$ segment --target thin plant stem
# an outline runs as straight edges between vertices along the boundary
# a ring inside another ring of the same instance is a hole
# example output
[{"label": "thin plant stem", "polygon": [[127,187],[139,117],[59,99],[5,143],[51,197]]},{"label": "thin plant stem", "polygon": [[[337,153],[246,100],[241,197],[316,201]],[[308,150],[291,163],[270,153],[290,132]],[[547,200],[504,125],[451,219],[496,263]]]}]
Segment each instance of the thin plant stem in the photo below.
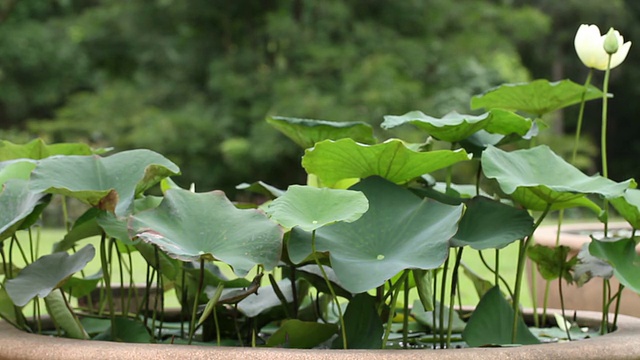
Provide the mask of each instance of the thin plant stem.
[{"label": "thin plant stem", "polygon": [[122,257],[120,252],[117,248],[116,250],[116,254],[118,261],[119,272],[120,282],[120,296],[121,308],[122,316],[126,316],[127,315],[125,303],[125,297],[123,296],[124,292],[124,275]]},{"label": "thin plant stem", "polygon": [[[610,73],[611,55],[609,55],[603,85],[603,98],[602,111],[601,134],[601,149],[602,169],[603,177],[608,179],[607,142],[607,123],[608,101],[608,89]],[[603,218],[604,226],[604,232],[606,238],[608,235],[608,224],[609,202],[605,197],[603,204],[603,208],[604,214]]]},{"label": "thin plant stem", "polygon": [[400,292],[399,284],[404,284],[404,282],[408,277],[410,270],[404,270],[401,276],[391,288],[390,291],[393,293],[390,304],[390,311],[385,330],[383,338],[382,349],[385,349],[390,335],[392,326],[395,309],[397,303],[397,299]]},{"label": "thin plant stem", "polygon": [[562,273],[558,278],[558,287],[560,302],[561,306],[562,320],[564,323],[565,330],[568,340],[571,341],[570,326],[566,326],[566,321],[565,309],[563,292],[562,281]]},{"label": "thin plant stem", "polygon": [[530,235],[525,239],[521,240],[520,245],[517,267],[515,288],[514,291],[513,306],[514,318],[512,330],[512,343],[515,343],[517,335],[517,324],[518,324],[520,299],[525,265],[526,259],[526,252],[532,241],[534,232],[537,229],[551,209],[551,203],[548,203],[544,210],[534,225]]},{"label": "thin plant stem", "polygon": [[452,332],[454,307],[455,296],[458,285],[458,273],[464,247],[459,247],[461,248],[456,249],[456,258],[452,274],[451,288],[449,306],[448,318],[446,347],[450,349],[451,341],[451,336]]},{"label": "thin plant stem", "polygon": [[530,287],[531,291],[531,296],[532,300],[533,316],[534,324],[536,327],[540,327],[540,317],[538,311],[538,306],[537,301],[538,291],[537,287],[538,283],[537,278],[537,274],[533,265],[530,263],[531,272],[530,270],[531,278],[530,276],[531,285]]},{"label": "thin plant stem", "polygon": [[219,348],[221,345],[221,338],[219,322],[217,312],[217,311],[214,307],[213,312],[213,314],[214,324],[216,332],[216,343]]},{"label": "thin plant stem", "polygon": [[17,246],[23,260],[25,264],[29,264],[29,262],[23,249],[15,234],[12,237],[12,242],[15,242],[16,246]]},{"label": "thin plant stem", "polygon": [[343,343],[343,349],[347,349],[348,347],[346,332],[343,315],[340,304],[334,290],[328,277],[321,263],[320,262],[316,252],[315,242],[316,238],[316,233],[315,228],[312,232],[312,236],[311,243],[313,257],[316,263],[320,270],[330,292],[335,305],[338,311],[342,337]]},{"label": "thin plant stem", "polygon": [[403,297],[404,295],[403,304],[404,302],[403,309],[403,347],[408,349],[408,333],[409,311],[409,277],[407,276],[404,282],[404,288]]},{"label": "thin plant stem", "polygon": [[435,350],[437,343],[437,335],[436,320],[437,322],[436,315],[435,307],[437,296],[437,278],[438,278],[436,270],[433,270],[433,285],[432,298],[434,306],[434,311],[432,311],[432,322],[433,326],[431,330],[432,332],[433,343],[433,347]]},{"label": "thin plant stem", "polygon": [[110,273],[109,266],[107,259],[106,237],[106,233],[102,230],[100,245],[100,253],[101,265],[103,273],[103,278],[105,286],[105,290],[107,298],[108,307],[111,324],[111,338],[114,339],[116,338],[115,333],[115,314],[113,300],[113,295],[111,285]]},{"label": "thin plant stem", "polygon": [[446,281],[449,263],[449,255],[445,261],[443,269],[441,285],[440,290],[441,290],[440,294],[439,315],[438,323],[440,336],[440,347],[445,349],[445,340],[444,317],[444,306],[446,294]]},{"label": "thin plant stem", "polygon": [[608,302],[609,295],[608,292],[608,281],[607,279],[603,279],[602,297],[603,307],[601,322],[601,326],[600,333],[602,335],[606,334],[608,331],[607,327],[608,307],[609,307]]},{"label": "thin plant stem", "polygon": [[202,256],[200,259],[200,266],[199,281],[194,300],[191,319],[189,336],[188,345],[191,345],[196,328],[196,321],[197,311],[199,300],[200,295],[202,290],[204,279],[204,259]]},{"label": "thin plant stem", "polygon": [[[507,282],[499,273],[499,272],[492,268],[491,267],[484,258],[482,251],[478,251],[479,257],[484,266],[493,274],[495,275],[504,286],[508,293],[509,293],[510,297],[513,297],[513,292],[509,286]],[[499,285],[496,281],[495,286]]]},{"label": "thin plant stem", "polygon": [[613,319],[612,329],[614,329],[617,327],[617,323],[619,311],[621,304],[621,299],[623,291],[625,287],[624,285],[620,283],[618,287],[618,291],[616,295],[617,298],[616,303],[614,315],[614,321]]}]

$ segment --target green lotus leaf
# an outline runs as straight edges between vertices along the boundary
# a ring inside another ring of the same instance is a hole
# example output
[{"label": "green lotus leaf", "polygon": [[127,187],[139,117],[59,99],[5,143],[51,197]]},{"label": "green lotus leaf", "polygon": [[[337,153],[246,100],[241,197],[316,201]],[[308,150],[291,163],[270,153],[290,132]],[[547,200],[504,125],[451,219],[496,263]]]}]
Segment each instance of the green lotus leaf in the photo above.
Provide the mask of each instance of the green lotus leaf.
[{"label": "green lotus leaf", "polygon": [[633,188],[637,185],[633,179],[618,183],[598,175],[589,177],[554,153],[549,147],[543,145],[529,149],[506,152],[490,145],[482,156],[482,165],[485,176],[496,180],[503,192],[510,195],[517,202],[526,208],[532,210],[543,210],[550,204],[552,209],[559,209],[577,206],[585,206],[597,212],[599,208],[584,196],[591,194],[596,194],[608,198],[620,197],[627,188]]},{"label": "green lotus leaf", "polygon": [[5,140],[0,141],[0,161],[3,161],[15,159],[31,159],[38,160],[57,155],[90,155],[95,152],[86,144],[82,143],[61,143],[49,145],[46,145],[42,139],[35,139],[26,144],[15,144]]},{"label": "green lotus leaf", "polygon": [[368,144],[375,144],[377,141],[373,135],[373,129],[369,124],[362,122],[338,122],[319,120],[303,119],[275,116],[267,117],[267,122],[284,134],[304,149],[312,147],[316,143],[325,140],[336,140],[344,138],[350,138],[358,142]]},{"label": "green lotus leaf", "polygon": [[335,141],[329,140],[318,143],[312,148],[306,150],[302,160],[302,164],[308,174],[315,174],[325,186],[331,187],[342,179],[363,178],[377,175],[395,183],[401,184],[424,174],[448,167],[456,163],[469,160],[467,153],[463,150],[452,151],[448,150],[425,152],[412,151],[403,141],[396,139],[392,139],[378,145],[366,145],[358,143],[349,138]]},{"label": "green lotus leaf", "polygon": [[589,252],[594,256],[608,262],[613,268],[613,272],[615,276],[621,283],[640,295],[640,278],[638,275],[640,272],[640,258],[636,251],[636,242],[632,239],[623,239],[615,241],[602,241],[594,239],[589,246]]},{"label": "green lotus leaf", "polygon": [[141,149],[121,152],[107,157],[94,156],[59,156],[51,157],[41,160],[32,172],[31,185],[33,190],[65,195],[77,198],[86,203],[104,210],[113,211],[119,216],[127,215],[130,211],[134,198],[152,186],[158,183],[162,178],[178,174],[180,169],[173,163],[161,155],[152,151]]},{"label": "green lotus leaf", "polygon": [[472,199],[466,203],[467,207],[459,225],[458,231],[452,240],[450,245],[459,247],[468,245],[476,250],[493,249],[500,249],[515,241],[530,235],[533,230],[533,219],[526,210],[520,209],[480,196]]},{"label": "green lotus leaf", "polygon": [[93,245],[87,245],[74,254],[70,255],[65,252],[59,252],[43,256],[27,266],[14,278],[6,281],[5,287],[9,296],[17,306],[23,306],[36,296],[43,298],[49,294],[55,289],[61,286],[63,282],[73,274],[83,269],[86,265],[95,255],[95,250]]},{"label": "green lotus leaf", "polygon": [[553,111],[559,109],[581,102],[583,95],[586,101],[602,98],[603,94],[600,90],[593,86],[585,87],[568,80],[564,80],[556,82],[550,82],[544,79],[540,79],[527,83],[505,84],[489,90],[479,95],[474,96],[471,101],[471,109],[477,109],[481,108],[488,109],[501,108],[516,111],[521,111],[540,116]]},{"label": "green lotus leaf", "polygon": [[[320,228],[316,232],[316,249],[320,252],[329,252],[331,265],[343,288],[354,293],[358,293],[375,288],[405,269],[433,269],[441,265],[449,254],[449,241],[456,232],[458,222],[462,214],[463,205],[451,206],[419,198],[408,190],[379,177],[370,177],[355,185],[351,189],[363,192],[369,201],[369,210],[359,219],[351,223],[340,222]],[[288,244],[289,255],[294,264],[303,261],[311,254],[310,234],[298,228],[293,228]]]},{"label": "green lotus leaf", "polygon": [[266,345],[270,347],[276,347],[285,345],[290,348],[309,349],[318,345],[335,335],[338,330],[338,326],[334,324],[328,324],[320,323],[315,321],[311,322],[302,321],[294,319],[284,321],[278,329],[268,340]]},{"label": "green lotus leaf", "polygon": [[272,269],[280,259],[283,231],[278,225],[268,219],[263,212],[253,209],[237,209],[226,197],[223,192],[193,193],[187,190],[177,189],[168,189],[160,205],[156,208],[130,216],[129,223],[129,231],[131,238],[137,237],[148,243],[155,244],[173,258],[185,261],[198,261],[202,257],[219,260],[231,265],[239,276],[243,276],[255,265],[262,264],[268,270]]},{"label": "green lotus leaf", "polygon": [[28,180],[17,179],[8,181],[0,186],[0,222],[0,241],[10,237],[14,232],[20,228],[23,223],[45,199],[45,194],[38,192],[30,191]]},{"label": "green lotus leaf", "polygon": [[436,118],[426,115],[419,111],[413,111],[401,116],[385,116],[381,127],[384,129],[390,129],[408,123],[410,123],[425,131],[430,135],[437,139],[447,141],[452,143],[456,143],[466,139],[481,130],[485,130],[489,133],[507,135],[514,133],[523,136],[528,132],[532,124],[531,120],[522,117],[512,112],[500,109],[496,109],[489,112],[476,116],[472,115],[460,114],[455,111],[447,114],[441,118]]},{"label": "green lotus leaf", "polygon": [[273,219],[286,228],[292,228],[297,226],[306,231],[312,231],[329,224],[341,221],[352,222],[361,217],[368,210],[368,201],[364,194],[358,191],[311,187],[307,186],[291,185],[283,195],[276,199],[269,205],[267,212]]},{"label": "green lotus leaf", "polygon": [[[503,296],[499,288],[495,286],[483,296],[475,310],[470,317],[462,334],[464,340],[472,347],[494,345],[505,345],[512,344],[512,333],[514,321],[514,312],[511,306]],[[533,344],[539,344],[540,342],[529,330],[522,318],[517,319],[516,344],[526,345]]]},{"label": "green lotus leaf", "polygon": [[635,229],[640,229],[640,190],[634,189],[627,189],[624,194],[624,195],[616,198],[612,198],[610,201],[618,213]]}]

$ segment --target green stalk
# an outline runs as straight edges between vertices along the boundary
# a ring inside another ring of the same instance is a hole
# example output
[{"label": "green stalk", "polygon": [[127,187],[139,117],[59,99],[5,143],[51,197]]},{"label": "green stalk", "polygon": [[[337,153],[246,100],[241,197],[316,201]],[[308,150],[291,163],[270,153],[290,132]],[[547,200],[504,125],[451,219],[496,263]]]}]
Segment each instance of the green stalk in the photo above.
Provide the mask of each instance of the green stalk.
[{"label": "green stalk", "polygon": [[312,236],[311,243],[313,257],[322,274],[325,281],[330,292],[335,305],[337,307],[339,318],[343,343],[343,349],[347,349],[347,341],[346,330],[342,311],[337,297],[329,279],[321,263],[320,262],[316,252],[315,242],[316,238],[316,231],[315,228],[312,232]]},{"label": "green stalk", "polygon": [[113,293],[112,293],[110,277],[109,266],[107,259],[106,238],[106,233],[102,230],[100,245],[100,253],[101,265],[103,273],[103,278],[105,286],[105,290],[107,298],[109,313],[111,324],[111,338],[114,339],[116,338],[115,333],[115,314],[113,300]]},{"label": "green stalk", "polygon": [[393,316],[397,302],[398,294],[399,296],[400,290],[399,285],[404,283],[404,281],[408,278],[409,270],[404,270],[401,276],[391,288],[390,291],[393,293],[390,304],[390,311],[386,326],[382,345],[382,349],[385,349],[390,334],[393,321]]},{"label": "green stalk", "polygon": [[451,338],[453,321],[454,305],[456,290],[458,286],[458,272],[463,252],[463,247],[456,250],[456,258],[453,270],[452,276],[452,280],[449,305],[448,320],[447,333],[446,348],[450,348],[451,342]]},{"label": "green stalk", "polygon": [[440,337],[440,346],[443,350],[445,347],[445,341],[444,318],[444,308],[446,293],[446,281],[449,263],[449,255],[444,264],[441,283],[440,292],[439,317],[438,322]]},{"label": "green stalk", "polygon": [[544,210],[534,225],[530,235],[525,239],[521,240],[518,259],[516,277],[516,282],[514,292],[513,304],[514,318],[512,330],[512,343],[515,343],[517,335],[517,320],[520,315],[519,312],[520,299],[523,276],[526,260],[526,252],[532,241],[534,232],[537,229],[551,209],[551,204],[549,203]]},{"label": "green stalk", "polygon": [[[603,177],[608,178],[607,147],[607,131],[608,89],[610,73],[611,54],[609,54],[608,61],[603,84],[603,100],[602,111],[601,134],[601,152]],[[601,334],[605,334],[607,331],[607,316],[608,310],[606,288],[608,284],[608,280],[603,280],[603,306],[602,317]],[[609,207],[608,200],[604,198],[603,208],[604,214],[603,218],[604,222],[604,232],[606,238],[608,235],[608,213]]]},{"label": "green stalk", "polygon": [[432,320],[433,328],[431,329],[432,333],[433,343],[433,349],[435,349],[438,342],[437,336],[436,321],[436,315],[435,306],[437,298],[437,278],[438,278],[436,269],[434,269],[433,272],[433,285],[432,298],[434,306],[434,311],[432,311]]},{"label": "green stalk", "polygon": [[406,348],[408,347],[408,332],[409,310],[409,277],[407,276],[404,282],[404,290],[403,297],[404,295],[403,303],[404,301],[403,310],[403,347]]},{"label": "green stalk", "polygon": [[568,340],[571,341],[570,329],[571,328],[566,326],[566,320],[564,300],[562,284],[562,269],[559,277],[558,280],[558,288],[561,307],[561,311],[563,320],[561,320],[565,322],[565,329]]},{"label": "green stalk", "polygon": [[204,259],[202,256],[200,259],[200,266],[199,283],[196,291],[195,298],[192,311],[192,316],[190,326],[188,345],[191,345],[196,328],[197,318],[196,320],[197,313],[198,301],[202,290],[204,278]]}]

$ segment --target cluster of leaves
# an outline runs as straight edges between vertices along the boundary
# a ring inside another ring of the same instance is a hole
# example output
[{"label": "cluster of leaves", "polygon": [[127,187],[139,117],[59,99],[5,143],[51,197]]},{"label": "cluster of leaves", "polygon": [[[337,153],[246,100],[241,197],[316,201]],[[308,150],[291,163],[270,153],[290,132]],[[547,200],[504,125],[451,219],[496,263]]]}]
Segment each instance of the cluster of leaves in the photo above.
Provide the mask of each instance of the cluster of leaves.
[{"label": "cluster of leaves", "polygon": [[[635,226],[640,215],[634,181],[616,182],[597,175],[589,177],[557,156],[545,145],[506,152],[498,147],[537,135],[537,119],[547,113],[577,103],[581,97],[590,100],[604,96],[596,87],[583,87],[567,80],[555,83],[543,81],[499,86],[473,98],[471,105],[487,110],[481,116],[451,113],[439,118],[415,111],[401,116],[386,116],[382,126],[387,129],[412,124],[433,139],[450,143],[452,150],[432,150],[429,143],[412,143],[398,139],[378,142],[370,125],[360,122],[334,122],[269,116],[267,122],[305,149],[301,163],[308,176],[308,184],[281,190],[263,182],[241,186],[271,199],[260,208],[240,208],[219,191],[199,193],[179,187],[169,179],[181,171],[172,161],[151,150],[130,150],[103,157],[84,144],[45,145],[40,139],[24,145],[1,142],[0,240],[20,244],[15,231],[30,227],[53,195],[71,196],[90,206],[53,250],[21,269],[3,256],[4,283],[0,292],[0,316],[19,327],[28,328],[21,308],[36,297],[43,297],[49,313],[68,337],[131,340],[129,330],[137,341],[163,341],[162,325],[156,332],[155,315],[149,319],[147,313],[130,314],[126,307],[116,317],[110,275],[113,265],[137,250],[146,260],[161,289],[174,288],[185,313],[192,315],[187,340],[190,344],[198,327],[201,341],[234,337],[232,344],[256,343],[256,331],[276,323],[278,327],[264,343],[268,346],[314,347],[331,340],[334,346],[348,348],[387,347],[399,293],[416,289],[420,299],[411,311],[405,300],[403,316],[408,319],[411,313],[422,329],[439,335],[442,347],[451,345],[445,334],[458,327],[467,345],[538,343],[519,317],[519,299],[526,252],[537,261],[545,278],[567,277],[574,263],[565,263],[566,248],[551,251],[530,246],[533,231],[549,211],[583,206],[597,215],[602,211],[591,195],[608,200]],[[456,325],[453,303],[463,249],[500,249],[516,241],[521,241],[515,289],[510,306],[498,283],[479,287],[482,300],[466,325]],[[83,297],[97,287],[97,278],[72,278],[97,252],[90,244],[70,256],[67,252],[81,239],[101,235],[99,252],[105,296],[101,313],[109,320],[93,328],[68,303],[70,297]],[[429,183],[426,174],[472,161],[486,178],[497,183],[502,201],[481,195],[479,182],[471,192],[453,183]],[[592,243],[591,254],[609,262],[622,282],[635,290],[639,287],[633,273],[638,269],[632,240]],[[237,277],[229,280],[219,273],[218,265],[230,266]],[[159,182],[163,196],[157,197],[145,193]],[[451,252],[456,254],[452,278],[447,277]],[[442,292],[438,301],[432,282],[438,278]],[[450,285],[453,290],[447,309],[444,288]],[[337,296],[349,301],[344,316]],[[535,223],[528,211],[543,211]],[[402,327],[403,343],[407,343],[408,323]],[[245,277],[255,268],[258,272],[251,283]],[[270,285],[258,290],[267,272]],[[282,280],[274,277],[275,268],[282,268]],[[527,113],[536,116],[533,120],[522,115]],[[365,332],[362,323],[371,325]]]}]

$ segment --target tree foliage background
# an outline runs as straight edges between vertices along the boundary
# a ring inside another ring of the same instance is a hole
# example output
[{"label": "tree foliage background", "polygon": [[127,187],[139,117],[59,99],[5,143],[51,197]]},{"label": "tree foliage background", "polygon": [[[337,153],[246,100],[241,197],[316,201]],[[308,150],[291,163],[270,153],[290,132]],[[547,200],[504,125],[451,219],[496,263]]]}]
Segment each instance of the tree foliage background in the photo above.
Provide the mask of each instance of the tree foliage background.
[{"label": "tree foliage background", "polygon": [[[195,181],[198,190],[222,189],[232,193],[236,184],[261,180],[280,186],[305,181],[299,165],[302,150],[264,123],[265,116],[276,115],[342,121],[366,121],[377,127],[384,115],[419,110],[438,117],[452,110],[467,112],[470,97],[500,83],[524,81],[542,77],[557,80],[568,77],[583,83],[587,72],[573,51],[573,36],[580,23],[596,23],[604,30],[613,25],[628,39],[636,41],[626,62],[613,71],[610,89],[616,96],[611,104],[611,177],[619,179],[638,175],[637,165],[640,143],[634,140],[640,129],[636,116],[640,91],[640,39],[638,24],[640,3],[633,0],[455,0],[321,0],[41,0],[1,0],[0,5],[0,138],[20,142],[39,135],[49,142],[82,141],[119,150],[148,147],[165,155],[180,165],[184,175],[175,180],[183,186]],[[549,119],[557,133],[573,130],[575,115],[570,111]],[[599,129],[599,104],[591,104],[586,127],[596,139]]]}]

